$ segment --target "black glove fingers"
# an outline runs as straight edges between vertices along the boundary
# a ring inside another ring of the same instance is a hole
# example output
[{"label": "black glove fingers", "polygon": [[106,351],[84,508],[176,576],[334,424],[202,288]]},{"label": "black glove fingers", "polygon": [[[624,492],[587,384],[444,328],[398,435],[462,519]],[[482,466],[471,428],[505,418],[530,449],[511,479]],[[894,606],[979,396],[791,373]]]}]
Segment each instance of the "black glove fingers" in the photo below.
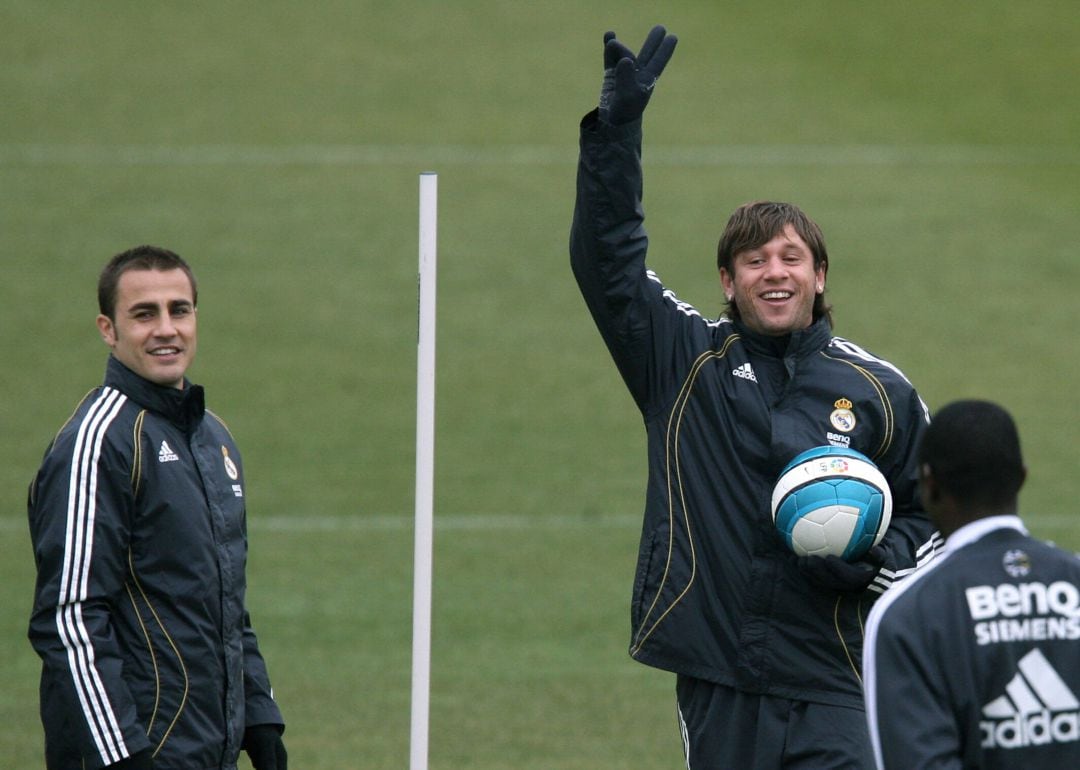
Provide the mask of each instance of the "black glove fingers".
[{"label": "black glove fingers", "polygon": [[605,70],[614,67],[618,60],[616,53],[610,44],[616,40],[616,33],[613,31],[604,32],[603,42],[604,40],[604,52],[603,54]]},{"label": "black glove fingers", "polygon": [[630,93],[638,88],[637,75],[637,69],[632,59],[624,58],[618,61],[614,72],[616,92],[626,93]]},{"label": "black glove fingers", "polygon": [[657,25],[652,28],[647,36],[637,57],[637,60],[640,68],[645,69],[661,45],[665,38],[666,30],[662,25]]},{"label": "black glove fingers", "polygon": [[678,41],[677,37],[673,35],[668,35],[663,40],[657,50],[650,59],[645,69],[651,74],[654,80],[658,78],[663,71],[672,56]]},{"label": "black glove fingers", "polygon": [[241,747],[247,752],[254,770],[287,770],[287,754],[281,736],[281,732],[277,725],[255,725],[246,729]]},{"label": "black glove fingers", "polygon": [[618,40],[613,37],[605,42],[604,61],[605,69],[609,69],[614,68],[622,59],[630,59],[632,62],[635,58],[633,52]]},{"label": "black glove fingers", "polygon": [[886,563],[887,557],[887,552],[884,545],[879,544],[872,547],[862,559],[880,569]]},{"label": "black glove fingers", "polygon": [[846,562],[833,554],[825,557],[811,556],[797,557],[797,566],[805,576],[821,587],[840,592],[860,592],[866,589],[878,571],[878,566],[864,561]]},{"label": "black glove fingers", "polygon": [[671,58],[677,39],[667,33],[663,25],[657,25],[649,33],[638,56],[618,40],[614,32],[609,31],[604,34],[604,73],[598,105],[598,115],[601,122],[611,125],[620,125],[640,118],[649,100],[657,78]]}]

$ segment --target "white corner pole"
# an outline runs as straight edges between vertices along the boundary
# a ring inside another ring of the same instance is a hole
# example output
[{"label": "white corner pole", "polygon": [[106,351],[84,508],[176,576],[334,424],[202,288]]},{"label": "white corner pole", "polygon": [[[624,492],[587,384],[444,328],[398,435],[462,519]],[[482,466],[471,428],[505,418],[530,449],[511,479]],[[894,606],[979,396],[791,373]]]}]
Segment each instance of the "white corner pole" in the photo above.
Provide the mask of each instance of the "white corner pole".
[{"label": "white corner pole", "polygon": [[414,568],[411,726],[410,741],[410,770],[428,770],[432,592],[434,449],[436,266],[437,243],[437,173],[426,172],[419,175],[419,325],[418,340]]}]

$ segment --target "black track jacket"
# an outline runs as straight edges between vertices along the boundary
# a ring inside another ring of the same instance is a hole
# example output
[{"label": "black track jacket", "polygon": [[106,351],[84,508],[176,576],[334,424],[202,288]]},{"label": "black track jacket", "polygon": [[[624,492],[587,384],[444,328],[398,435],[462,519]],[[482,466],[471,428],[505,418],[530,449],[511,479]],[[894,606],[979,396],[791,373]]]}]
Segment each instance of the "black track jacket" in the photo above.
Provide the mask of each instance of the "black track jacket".
[{"label": "black track jacket", "polygon": [[185,382],[184,390],[156,386],[109,357],[104,385],[90,392],[53,441],[30,488],[29,523],[38,576],[28,636],[43,661],[41,705],[49,767],[102,767],[149,747],[155,752],[154,768],[202,770],[235,768],[245,725],[283,724],[245,607],[246,526],[243,471],[239,451],[223,423],[204,408],[202,387]]},{"label": "black track jacket", "polygon": [[[585,301],[646,423],[649,467],[646,507],[631,609],[631,655],[643,663],[750,692],[862,708],[859,672],[863,621],[873,599],[894,580],[933,556],[933,528],[916,502],[915,447],[929,417],[912,385],[896,368],[832,333],[824,319],[782,341],[752,333],[727,319],[709,321],[665,288],[645,265],[648,240],[643,226],[640,121],[613,128],[599,122],[594,111],[582,121],[576,204],[570,242],[571,264]],[[848,445],[873,459],[889,481],[895,502],[892,523],[884,540],[889,559],[869,590],[860,595],[842,595],[808,584],[773,526],[769,506],[772,487],[782,467],[801,450],[830,443]]]},{"label": "black track jacket", "polygon": [[878,767],[893,770],[964,770],[1021,770],[1080,767],[1080,557],[1028,536],[1018,516],[996,516],[978,520],[952,533],[934,563],[884,596],[868,618],[864,666],[868,724]]}]

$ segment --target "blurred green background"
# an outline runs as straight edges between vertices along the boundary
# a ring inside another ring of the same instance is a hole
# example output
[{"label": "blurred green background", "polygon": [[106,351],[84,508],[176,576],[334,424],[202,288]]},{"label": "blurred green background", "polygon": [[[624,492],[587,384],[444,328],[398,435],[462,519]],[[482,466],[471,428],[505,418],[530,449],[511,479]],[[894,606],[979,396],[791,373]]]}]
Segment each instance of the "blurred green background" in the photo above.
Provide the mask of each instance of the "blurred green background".
[{"label": "blurred green background", "polygon": [[408,759],[416,348],[417,174],[440,174],[435,575],[430,766],[435,769],[682,767],[671,677],[627,658],[629,600],[645,474],[642,426],[570,277],[566,244],[573,199],[578,119],[597,101],[603,31],[611,28],[636,49],[653,23],[665,23],[681,40],[646,115],[644,160],[651,263],[669,286],[710,316],[719,311],[714,244],[732,208],[749,199],[795,200],[822,225],[829,244],[836,330],[905,370],[932,409],[961,396],[1001,401],[1017,416],[1031,473],[1021,506],[1034,534],[1079,549],[1077,460],[1080,250],[1080,19],[1072,2],[692,2],[332,2],[0,2],[0,597],[0,765],[41,767],[36,658],[24,637],[34,573],[25,521],[25,493],[47,441],[103,371],[105,351],[93,327],[96,274],[109,255],[140,242],[163,244],[188,257],[200,279],[200,353],[191,372],[244,448],[252,545],[249,602],[286,718],[290,759],[306,769],[405,767]]}]

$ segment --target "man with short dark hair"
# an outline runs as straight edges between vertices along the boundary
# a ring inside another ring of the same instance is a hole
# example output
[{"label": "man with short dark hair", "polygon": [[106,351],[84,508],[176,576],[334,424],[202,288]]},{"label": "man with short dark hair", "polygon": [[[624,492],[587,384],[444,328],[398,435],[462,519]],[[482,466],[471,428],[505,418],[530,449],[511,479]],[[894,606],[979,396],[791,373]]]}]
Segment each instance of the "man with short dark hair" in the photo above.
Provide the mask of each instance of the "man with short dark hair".
[{"label": "man with short dark hair", "polygon": [[186,262],[168,249],[144,245],[114,256],[99,277],[99,333],[111,351],[103,385],[89,392],[51,443],[30,488],[27,512],[38,575],[28,636],[43,662],[40,695],[47,770],[195,770],[234,770],[240,750],[246,750],[256,770],[287,770],[287,759],[281,736],[284,726],[245,606],[246,523],[245,484],[239,451],[225,425],[205,407],[203,389],[184,376],[196,353],[196,283]]},{"label": "man with short dark hair", "polygon": [[[819,228],[796,205],[755,201],[736,210],[720,238],[717,259],[728,315],[711,322],[665,287],[645,263],[648,244],[642,208],[641,115],[677,42],[663,27],[655,27],[636,56],[610,33],[605,36],[605,69],[599,105],[581,121],[576,205],[570,239],[571,265],[590,312],[646,424],[649,470],[643,527],[631,608],[631,655],[642,663],[674,672],[681,730],[688,767],[750,770],[854,768],[872,764],[858,668],[865,612],[880,592],[934,554],[934,531],[917,500],[914,448],[927,423],[927,412],[914,388],[895,367],[832,333],[829,308],[824,298],[829,259]],[[782,468],[802,450],[828,444],[854,448],[872,459],[889,481],[894,501],[892,522],[881,543],[859,562],[797,556],[786,547],[770,519],[770,492]]]},{"label": "man with short dark hair", "polygon": [[941,408],[923,438],[919,454],[920,482],[926,506],[946,540],[943,550],[930,566],[884,595],[869,615],[864,653],[864,681],[868,721],[877,767],[892,770],[983,768],[989,770],[1080,767],[1080,560],[1073,554],[1030,537],[1018,515],[1018,494],[1026,476],[1017,429],[1010,415],[996,403],[966,399]]}]

